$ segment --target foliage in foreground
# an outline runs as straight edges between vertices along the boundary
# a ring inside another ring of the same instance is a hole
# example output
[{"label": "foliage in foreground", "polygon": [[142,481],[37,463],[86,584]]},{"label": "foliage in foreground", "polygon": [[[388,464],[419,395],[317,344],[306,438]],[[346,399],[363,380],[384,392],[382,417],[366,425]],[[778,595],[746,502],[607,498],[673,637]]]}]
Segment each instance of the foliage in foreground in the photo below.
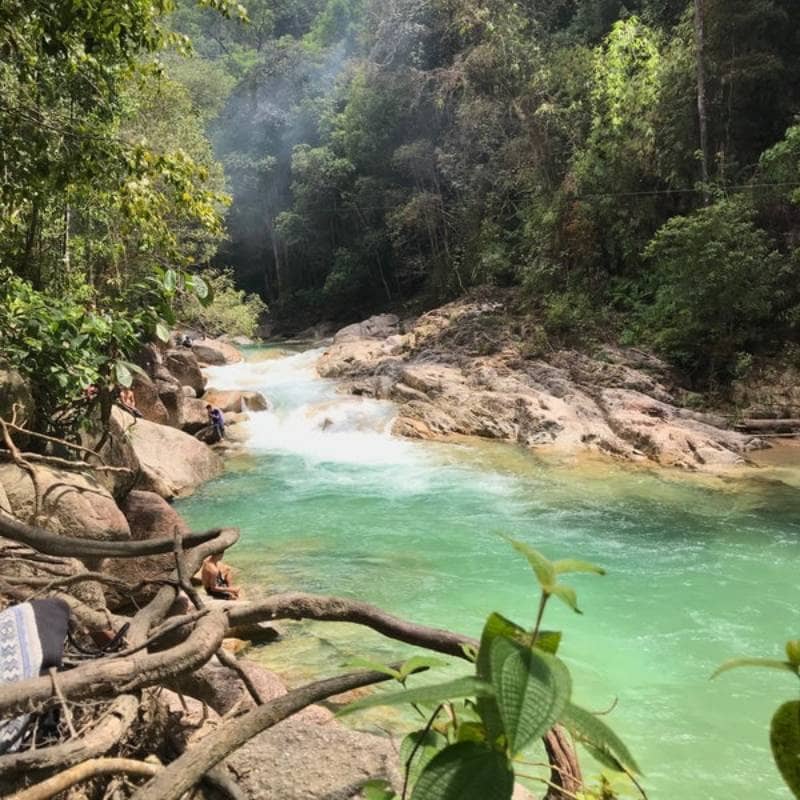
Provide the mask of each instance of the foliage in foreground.
[{"label": "foliage in foreground", "polygon": [[[434,707],[424,727],[406,736],[400,749],[405,768],[405,782],[401,797],[416,800],[510,800],[517,777],[527,777],[548,784],[546,779],[520,773],[520,765],[532,765],[525,757],[530,746],[560,724],[601,764],[634,780],[640,769],[627,747],[602,718],[572,703],[572,679],[567,665],[557,656],[562,633],[540,628],[547,602],[555,596],[579,614],[575,590],[559,580],[561,575],[575,572],[605,574],[598,566],[570,559],[551,561],[523,542],[508,540],[528,561],[542,590],[535,625],[529,631],[495,612],[486,621],[478,651],[466,653],[475,664],[475,672],[444,683],[371,696],[348,705],[341,713],[345,714],[380,705],[410,704],[416,709]],[[397,796],[387,783],[376,781],[366,786],[370,800],[391,800]],[[398,671],[383,668],[404,685],[411,672],[428,663],[414,658]]]},{"label": "foliage in foreground", "polygon": [[[800,798],[800,699],[795,699],[782,704],[773,715],[770,727],[770,745],[776,765],[787,785],[796,798]],[[772,669],[791,673],[800,679],[800,640],[790,640],[786,645],[786,661],[757,658],[738,658],[727,662],[720,666],[712,677],[732,669],[750,667]]]}]

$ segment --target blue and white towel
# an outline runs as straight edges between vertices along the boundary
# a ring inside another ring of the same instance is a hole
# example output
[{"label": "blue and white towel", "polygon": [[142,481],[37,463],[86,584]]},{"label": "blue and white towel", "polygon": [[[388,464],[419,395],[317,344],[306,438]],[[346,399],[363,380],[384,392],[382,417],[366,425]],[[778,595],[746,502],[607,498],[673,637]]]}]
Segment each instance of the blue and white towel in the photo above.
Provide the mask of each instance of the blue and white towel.
[{"label": "blue and white towel", "polygon": [[[61,665],[63,650],[69,619],[69,608],[62,600],[46,599],[15,605],[0,613],[0,683],[10,683],[39,676],[44,670]],[[14,718],[0,720],[0,753],[16,751],[20,747],[24,731],[32,714],[25,714]]]}]

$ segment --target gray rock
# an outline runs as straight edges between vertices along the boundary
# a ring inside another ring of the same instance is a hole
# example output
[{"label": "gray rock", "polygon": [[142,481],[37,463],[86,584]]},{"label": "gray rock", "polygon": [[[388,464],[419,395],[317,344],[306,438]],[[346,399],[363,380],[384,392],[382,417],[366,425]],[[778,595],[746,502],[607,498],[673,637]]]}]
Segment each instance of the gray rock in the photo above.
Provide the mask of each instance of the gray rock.
[{"label": "gray rock", "polygon": [[191,387],[197,396],[202,394],[205,388],[206,380],[201,371],[196,357],[192,351],[184,348],[168,350],[165,355],[165,366],[181,387]]},{"label": "gray rock", "polygon": [[192,343],[192,351],[202,365],[214,366],[238,363],[244,360],[240,351],[232,345],[226,342],[215,339],[201,339]]}]

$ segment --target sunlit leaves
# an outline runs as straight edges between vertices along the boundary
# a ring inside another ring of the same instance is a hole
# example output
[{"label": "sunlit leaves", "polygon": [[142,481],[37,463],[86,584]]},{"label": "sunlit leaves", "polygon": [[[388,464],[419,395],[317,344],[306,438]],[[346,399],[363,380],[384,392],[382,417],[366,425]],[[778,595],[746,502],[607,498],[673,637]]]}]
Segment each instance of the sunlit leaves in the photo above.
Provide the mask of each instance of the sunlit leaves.
[{"label": "sunlit leaves", "polygon": [[508,537],[504,537],[513,547],[527,559],[545,596],[555,596],[577,613],[581,613],[577,603],[577,595],[573,588],[558,581],[558,575],[569,573],[590,573],[600,575],[606,575],[605,569],[588,562],[571,559],[564,559],[552,562],[537,550],[523,542]]}]

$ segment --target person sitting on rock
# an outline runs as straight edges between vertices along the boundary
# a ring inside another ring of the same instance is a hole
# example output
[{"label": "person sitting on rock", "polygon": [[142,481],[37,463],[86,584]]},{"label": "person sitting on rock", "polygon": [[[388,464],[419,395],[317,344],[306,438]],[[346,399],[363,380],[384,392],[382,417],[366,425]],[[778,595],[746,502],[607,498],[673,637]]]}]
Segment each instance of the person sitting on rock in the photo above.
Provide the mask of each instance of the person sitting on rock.
[{"label": "person sitting on rock", "polygon": [[225,429],[224,416],[221,410],[212,406],[211,404],[207,404],[206,409],[209,420],[213,428],[218,440],[222,440],[225,435]]},{"label": "person sitting on rock", "polygon": [[220,554],[213,554],[204,560],[201,572],[201,580],[207,594],[215,598],[227,600],[235,600],[239,599],[241,588],[231,585],[232,571],[230,567],[222,562]]},{"label": "person sitting on rock", "polygon": [[135,394],[131,388],[127,387],[119,387],[118,401],[121,408],[132,415],[135,418],[142,418],[143,416],[136,406]]}]

